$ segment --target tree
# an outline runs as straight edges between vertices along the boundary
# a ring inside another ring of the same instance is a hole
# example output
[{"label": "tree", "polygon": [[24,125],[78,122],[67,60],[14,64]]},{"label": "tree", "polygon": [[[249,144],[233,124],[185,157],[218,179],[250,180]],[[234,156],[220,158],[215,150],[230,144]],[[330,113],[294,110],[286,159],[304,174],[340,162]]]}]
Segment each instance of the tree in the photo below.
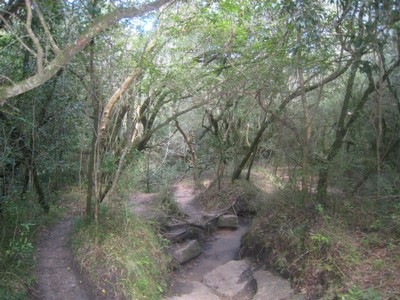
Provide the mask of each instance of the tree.
[{"label": "tree", "polygon": [[[47,81],[51,78],[79,52],[83,50],[92,40],[92,38],[122,19],[127,18],[139,17],[147,13],[158,9],[171,0],[159,0],[154,2],[142,4],[138,7],[124,7],[118,8],[111,12],[96,18],[80,35],[74,42],[60,50],[53,44],[54,39],[50,32],[45,29],[49,26],[42,22],[42,26],[46,32],[48,41],[52,46],[54,57],[47,65],[43,60],[43,47],[31,28],[32,9],[30,1],[26,0],[27,17],[26,22],[26,29],[36,49],[36,52],[21,42],[32,54],[36,59],[36,74],[28,78],[18,82],[14,82],[14,80],[6,75],[1,75],[12,83],[6,84],[0,87],[0,104],[3,104],[8,98],[16,96],[39,86]],[[36,6],[37,13],[40,14],[38,6]],[[2,22],[7,23],[4,17]]]}]

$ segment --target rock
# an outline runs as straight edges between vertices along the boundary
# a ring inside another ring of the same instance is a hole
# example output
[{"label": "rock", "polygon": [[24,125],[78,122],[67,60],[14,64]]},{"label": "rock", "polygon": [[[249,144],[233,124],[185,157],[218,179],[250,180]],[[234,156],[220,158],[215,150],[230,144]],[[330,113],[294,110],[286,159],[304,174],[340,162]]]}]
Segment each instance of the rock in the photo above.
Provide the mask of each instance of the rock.
[{"label": "rock", "polygon": [[223,215],[218,218],[217,226],[220,228],[237,228],[238,224],[238,217],[235,215]]},{"label": "rock", "polygon": [[218,267],[204,276],[202,282],[210,288],[214,290],[219,295],[224,298],[227,298],[233,300],[250,300],[254,295],[257,288],[255,279],[253,277],[250,262],[246,260],[242,260],[238,261],[231,261]]},{"label": "rock", "polygon": [[299,294],[295,294],[288,281],[280,277],[275,275],[268,271],[264,271],[260,270],[254,272],[254,277],[257,281],[257,292],[253,299],[254,300],[303,300],[304,296]]},{"label": "rock", "polygon": [[217,222],[217,216],[214,214],[203,214],[200,219],[201,225],[205,226],[205,227],[210,229],[213,230],[216,228]]},{"label": "rock", "polygon": [[194,281],[179,280],[174,283],[174,293],[178,295],[165,298],[163,300],[219,300],[220,298],[213,293],[212,290],[200,282]]},{"label": "rock", "polygon": [[184,243],[180,244],[176,244],[174,249],[172,250],[172,254],[175,259],[181,264],[185,263],[191,259],[196,257],[201,254],[202,250],[200,245],[198,241],[196,240],[191,240],[191,241]]},{"label": "rock", "polygon": [[165,237],[173,243],[181,242],[188,238],[189,234],[189,231],[187,227],[184,226],[180,227],[172,228],[165,232]]}]

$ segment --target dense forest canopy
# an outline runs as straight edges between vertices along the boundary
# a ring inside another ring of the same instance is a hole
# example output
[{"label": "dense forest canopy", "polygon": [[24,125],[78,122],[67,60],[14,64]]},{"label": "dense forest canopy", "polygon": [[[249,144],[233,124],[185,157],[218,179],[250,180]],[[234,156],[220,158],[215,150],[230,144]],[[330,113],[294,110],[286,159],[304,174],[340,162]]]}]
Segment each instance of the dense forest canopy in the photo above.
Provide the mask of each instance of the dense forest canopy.
[{"label": "dense forest canopy", "polygon": [[0,96],[1,100],[2,152],[1,168],[2,184],[2,203],[34,187],[44,211],[49,210],[45,194],[65,184],[85,179],[88,186],[87,213],[92,214],[99,204],[114,191],[121,173],[134,164],[138,153],[152,149],[160,153],[164,151],[160,145],[180,131],[181,145],[173,144],[165,156],[181,155],[192,162],[195,174],[206,165],[213,164],[220,177],[229,166],[233,179],[238,178],[245,167],[264,157],[270,166],[287,167],[290,184],[298,185],[306,194],[317,191],[316,201],[323,203],[329,186],[356,192],[368,181],[368,186],[376,192],[391,193],[397,189],[400,103],[398,97],[399,35],[399,4],[395,1],[198,1],[183,2],[160,0],[149,3],[137,3],[130,1],[59,1],[15,0],[3,2],[0,7],[1,79]]},{"label": "dense forest canopy", "polygon": [[32,224],[24,222],[35,214],[49,213],[61,190],[75,185],[85,192],[85,214],[97,224],[101,203],[111,203],[119,188],[128,186],[150,191],[188,171],[196,181],[203,172],[213,173],[219,186],[223,177],[228,177],[233,182],[240,178],[249,179],[255,166],[281,178],[281,185],[301,193],[301,207],[319,210],[348,206],[347,197],[378,198],[373,209],[384,213],[391,230],[400,226],[400,151],[400,2],[395,0],[235,0],[198,0],[190,1],[168,0],[143,1],[121,0],[4,0],[0,4],[0,219],[2,226],[1,245],[12,248],[17,231],[22,235]]}]

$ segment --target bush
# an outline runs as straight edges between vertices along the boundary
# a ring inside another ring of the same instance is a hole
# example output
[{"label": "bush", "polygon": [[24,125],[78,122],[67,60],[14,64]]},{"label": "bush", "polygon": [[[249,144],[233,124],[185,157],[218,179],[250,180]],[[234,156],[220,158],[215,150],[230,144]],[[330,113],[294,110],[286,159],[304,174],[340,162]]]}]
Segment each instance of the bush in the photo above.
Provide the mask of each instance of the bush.
[{"label": "bush", "polygon": [[111,209],[102,209],[99,218],[97,227],[93,222],[88,222],[82,219],[77,221],[71,238],[73,251],[78,264],[93,284],[96,294],[103,295],[105,299],[114,298],[143,299],[159,299],[165,288],[170,263],[170,259],[165,253],[165,243],[158,234],[155,225],[136,216],[121,207]]},{"label": "bush", "polygon": [[318,299],[332,287],[339,282],[342,275],[347,270],[346,263],[347,258],[354,256],[354,250],[346,240],[338,228],[332,229],[329,218],[325,217],[323,209],[317,205],[314,209],[302,206],[304,194],[290,190],[283,190],[271,196],[267,209],[257,215],[249,229],[242,240],[243,254],[247,256],[252,256],[261,262],[276,270],[286,278],[291,278],[297,287],[305,292],[308,299]]},{"label": "bush", "polygon": [[253,215],[258,211],[264,209],[264,203],[266,198],[266,194],[251,182],[243,180],[237,180],[232,183],[229,179],[225,178],[221,181],[220,190],[216,181],[212,182],[208,189],[197,196],[194,200],[196,204],[209,211],[217,211],[231,208],[232,206],[237,214],[247,215],[249,214]]},{"label": "bush", "polygon": [[37,233],[41,227],[55,220],[60,212],[56,207],[52,207],[49,215],[44,215],[43,210],[37,203],[35,196],[31,191],[25,194],[24,199],[20,200],[19,195],[13,195],[3,202],[3,214],[0,220],[0,225],[2,229],[0,243],[0,299],[27,299],[29,291],[34,282],[34,253],[35,249],[34,244]]}]

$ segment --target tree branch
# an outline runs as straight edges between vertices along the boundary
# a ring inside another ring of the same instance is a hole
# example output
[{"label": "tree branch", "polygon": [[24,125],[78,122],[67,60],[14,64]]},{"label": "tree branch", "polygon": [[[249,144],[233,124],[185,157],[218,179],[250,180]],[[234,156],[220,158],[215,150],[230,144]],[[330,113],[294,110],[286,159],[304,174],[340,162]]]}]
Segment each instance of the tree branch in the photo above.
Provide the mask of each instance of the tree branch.
[{"label": "tree branch", "polygon": [[174,1],[172,0],[157,0],[150,3],[140,5],[137,9],[136,7],[121,8],[95,19],[93,23],[86,29],[74,43],[69,45],[63,50],[43,69],[43,73],[34,75],[14,85],[6,85],[0,87],[0,105],[4,104],[7,99],[18,95],[24,93],[37,87],[44,83],[54,76],[60,69],[70,61],[72,57],[84,49],[85,46],[89,44],[93,37],[94,37],[107,28],[124,18],[132,18],[137,17],[158,9],[165,4]]},{"label": "tree branch", "polygon": [[40,21],[43,28],[49,41],[54,53],[57,54],[61,51],[60,50],[56,44],[51,33],[43,15],[38,4],[36,0],[32,0],[34,7],[35,8]]},{"label": "tree branch", "polygon": [[26,24],[25,26],[29,36],[31,39],[36,49],[36,56],[37,72],[40,77],[43,73],[43,48],[41,47],[40,42],[36,35],[34,33],[31,27],[32,17],[31,3],[30,0],[25,0],[27,12]]}]

